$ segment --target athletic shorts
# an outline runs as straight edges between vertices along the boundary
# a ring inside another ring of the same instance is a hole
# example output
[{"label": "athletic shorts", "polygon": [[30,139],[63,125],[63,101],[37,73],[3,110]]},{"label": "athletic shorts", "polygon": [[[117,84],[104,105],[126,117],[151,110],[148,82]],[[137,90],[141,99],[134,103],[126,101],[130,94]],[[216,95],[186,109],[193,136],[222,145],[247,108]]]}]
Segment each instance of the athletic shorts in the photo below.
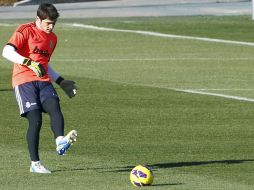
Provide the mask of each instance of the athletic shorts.
[{"label": "athletic shorts", "polygon": [[44,112],[43,108],[42,107],[43,102],[49,98],[56,98],[59,100],[57,93],[54,88],[52,84],[49,82],[37,81],[33,81],[35,82],[30,82],[19,85],[14,87],[14,90],[17,102],[20,110],[20,114],[22,117],[26,115],[26,113],[32,110],[39,109],[43,111]]}]

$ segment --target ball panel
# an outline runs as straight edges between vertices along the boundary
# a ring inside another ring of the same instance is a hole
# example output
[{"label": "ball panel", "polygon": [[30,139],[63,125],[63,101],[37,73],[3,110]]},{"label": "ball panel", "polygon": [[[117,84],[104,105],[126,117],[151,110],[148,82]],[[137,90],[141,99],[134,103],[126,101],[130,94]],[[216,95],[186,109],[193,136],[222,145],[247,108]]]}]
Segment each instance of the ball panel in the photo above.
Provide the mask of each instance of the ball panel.
[{"label": "ball panel", "polygon": [[135,167],[134,167],[130,173],[130,180],[133,185],[139,187],[144,186],[148,186],[152,184],[153,182],[153,175],[152,171],[148,168],[144,166],[140,165],[139,165]]}]

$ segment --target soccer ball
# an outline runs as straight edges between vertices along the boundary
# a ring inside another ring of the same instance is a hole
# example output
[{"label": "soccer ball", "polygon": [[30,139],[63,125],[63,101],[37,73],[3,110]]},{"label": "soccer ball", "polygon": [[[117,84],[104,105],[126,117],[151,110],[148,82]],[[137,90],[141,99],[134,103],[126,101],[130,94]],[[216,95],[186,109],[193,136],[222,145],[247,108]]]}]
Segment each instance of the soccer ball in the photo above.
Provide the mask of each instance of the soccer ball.
[{"label": "soccer ball", "polygon": [[153,175],[152,171],[148,168],[144,166],[140,165],[139,165],[135,167],[134,167],[131,172],[130,175],[130,180],[133,185],[137,187],[148,186],[152,184],[153,180]]}]

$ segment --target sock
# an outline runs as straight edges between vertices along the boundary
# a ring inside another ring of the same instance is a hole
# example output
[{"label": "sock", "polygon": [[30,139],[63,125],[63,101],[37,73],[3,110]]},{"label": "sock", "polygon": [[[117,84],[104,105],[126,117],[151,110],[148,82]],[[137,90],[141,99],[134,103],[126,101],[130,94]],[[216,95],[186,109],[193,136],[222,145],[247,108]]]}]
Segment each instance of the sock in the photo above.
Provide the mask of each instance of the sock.
[{"label": "sock", "polygon": [[56,145],[59,145],[62,140],[64,139],[64,136],[58,136],[56,139]]},{"label": "sock", "polygon": [[39,161],[31,161],[32,166],[36,165],[37,164],[41,162]]}]

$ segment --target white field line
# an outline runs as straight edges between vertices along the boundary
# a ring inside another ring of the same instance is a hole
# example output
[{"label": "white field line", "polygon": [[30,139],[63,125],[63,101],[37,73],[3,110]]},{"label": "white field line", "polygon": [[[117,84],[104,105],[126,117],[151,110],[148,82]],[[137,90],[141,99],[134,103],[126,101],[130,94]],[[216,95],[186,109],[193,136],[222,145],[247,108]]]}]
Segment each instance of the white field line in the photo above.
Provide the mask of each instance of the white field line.
[{"label": "white field line", "polygon": [[[141,86],[155,88],[171,90],[173,91],[180,92],[195,94],[211,96],[219,97],[223,98],[230,99],[247,102],[254,102],[254,99],[250,98],[229,95],[217,93],[206,92],[203,90],[210,91],[210,89],[200,89],[199,90],[193,89],[183,89],[167,87],[163,87],[154,85],[140,84],[124,82],[117,81],[111,80],[104,80],[106,81],[113,82],[121,84],[130,85]],[[230,91],[230,90],[246,91],[244,90],[250,91],[254,90],[254,89],[223,89],[221,90],[226,90]],[[211,89],[212,90],[217,90],[218,89]]]},{"label": "white field line", "polygon": [[[254,46],[254,43],[250,42],[233,41],[229,40],[218,39],[206,38],[199,37],[185,36],[180,35],[164,34],[156,32],[143,31],[135,30],[127,30],[110,28],[100,27],[95,26],[91,25],[77,24],[73,23],[75,24],[66,24],[73,27],[78,27],[96,30],[105,31],[119,32],[132,33],[161,37],[171,38],[188,39],[193,40],[197,40],[211,42],[224,43],[229,44],[233,44],[250,46]],[[181,92],[196,94],[206,95],[211,96],[215,96],[224,98],[237,100],[241,101],[254,102],[254,99],[237,96],[225,95],[226,94],[213,93],[195,90],[187,89],[165,88],[167,89],[176,91]],[[153,86],[147,85],[151,87],[162,88],[162,87]],[[145,85],[143,85],[143,86],[147,86]]]},{"label": "white field line", "polygon": [[184,92],[188,93],[197,94],[205,95],[214,96],[230,99],[239,100],[239,101],[254,102],[254,99],[250,98],[242,97],[238,96],[224,95],[226,94],[213,93],[201,91],[194,90],[188,89],[171,89],[179,92]]},{"label": "white field line", "polygon": [[0,26],[7,27],[17,26],[19,24],[14,24],[4,23],[0,23]]},{"label": "white field line", "polygon": [[[229,99],[241,101],[246,102],[254,102],[254,99],[250,98],[229,95],[217,93],[213,93],[202,91],[203,90],[209,91],[210,89],[202,89],[198,90],[194,89],[181,89],[177,88],[165,87],[154,85],[140,84],[136,83],[124,82],[113,80],[106,79],[94,78],[91,77],[91,79],[95,79],[107,81],[120,84],[127,85],[141,86],[146,87],[163,89],[186,93],[203,95],[219,97]],[[238,90],[240,91],[247,90],[249,91],[254,90],[254,89],[225,89],[229,91],[232,90]],[[216,89],[211,89],[211,90],[215,90]],[[88,78],[90,78],[89,76]],[[223,90],[225,90],[224,88]]]},{"label": "white field line", "polygon": [[254,91],[254,89],[193,89],[191,90],[200,91]]},{"label": "white field line", "polygon": [[203,37],[185,36],[181,35],[165,34],[157,32],[144,31],[138,30],[117,29],[113,28],[100,27],[91,25],[87,25],[83,24],[74,23],[72,24],[66,24],[67,26],[74,27],[85,28],[94,30],[105,31],[117,32],[132,33],[146,35],[161,37],[170,38],[175,38],[184,39],[195,40],[211,42],[224,43],[229,44],[233,44],[250,46],[254,46],[254,43],[252,42],[248,42],[236,41],[219,39],[207,38]]},{"label": "white field line", "polygon": [[[217,93],[213,93],[201,91],[194,89],[181,89],[177,88],[165,87],[154,85],[150,85],[139,83],[124,82],[116,80],[104,79],[99,78],[95,77],[88,77],[86,78],[92,79],[101,80],[115,83],[123,85],[139,86],[146,87],[162,89],[164,89],[179,92],[194,94],[204,95],[211,96],[219,97],[229,99],[241,101],[246,102],[254,102],[254,99],[250,98],[229,95]],[[237,90],[241,91],[246,90],[250,91],[254,89],[225,89],[229,91],[232,90]],[[199,89],[208,91],[211,89]],[[210,90],[215,90],[213,89],[212,89]],[[224,88],[223,90],[225,90]]]}]

